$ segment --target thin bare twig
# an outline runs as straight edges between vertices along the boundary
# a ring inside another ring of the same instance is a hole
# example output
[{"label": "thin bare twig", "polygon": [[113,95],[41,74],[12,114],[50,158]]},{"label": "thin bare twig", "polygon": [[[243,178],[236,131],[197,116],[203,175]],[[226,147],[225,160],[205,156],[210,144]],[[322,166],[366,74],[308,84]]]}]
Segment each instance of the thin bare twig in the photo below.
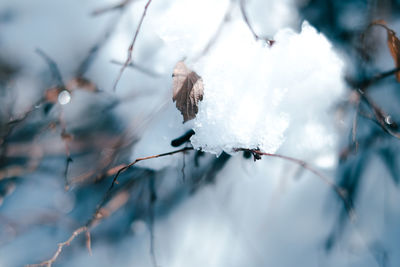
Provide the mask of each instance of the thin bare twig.
[{"label": "thin bare twig", "polygon": [[185,182],[186,180],[185,169],[186,165],[185,158],[185,153],[183,153],[182,156],[182,161],[183,161],[181,170],[182,176],[182,181]]},{"label": "thin bare twig", "polygon": [[61,73],[55,61],[42,50],[38,48],[35,51],[36,53],[44,59],[49,67],[49,69],[52,75],[53,81],[54,79],[57,83],[56,85],[62,88],[65,88],[65,84],[63,81]]},{"label": "thin bare twig", "polygon": [[119,13],[117,17],[112,19],[110,23],[106,28],[104,34],[90,49],[87,55],[82,61],[78,67],[76,72],[76,76],[78,77],[82,77],[88,70],[94,61],[99,51],[107,42],[113,33],[122,15],[120,14]]},{"label": "thin bare twig", "polygon": [[101,208],[103,207],[109,197],[114,186],[117,182],[117,180],[121,173],[125,171],[137,163],[141,161],[157,158],[175,154],[191,150],[193,150],[193,147],[186,147],[181,149],[169,152],[151,156],[147,157],[139,158],[127,165],[119,169],[114,177],[110,186],[106,192],[104,196],[98,205],[95,212],[94,213],[92,219],[91,219],[87,222],[86,226],[88,226],[92,225],[95,220],[99,218]]},{"label": "thin bare twig", "polygon": [[375,83],[386,78],[396,74],[399,72],[400,72],[400,67],[379,73],[371,77],[366,79],[359,82],[350,82],[354,88],[362,88],[363,92],[364,91],[369,87]]},{"label": "thin bare twig", "polygon": [[358,150],[357,132],[358,126],[358,119],[360,108],[360,101],[361,103],[359,96],[356,101],[356,111],[354,115],[352,126],[352,142],[354,145],[354,149],[356,154]]},{"label": "thin bare twig", "polygon": [[240,4],[240,10],[244,21],[253,35],[256,41],[261,40],[262,40],[266,41],[269,46],[272,46],[275,42],[275,41],[269,38],[261,37],[256,33],[254,29],[249,20],[249,18],[246,9],[246,3],[244,3],[248,0],[240,0],[239,6]]},{"label": "thin bare twig", "polygon": [[[369,95],[367,91],[368,91],[368,87],[381,80],[392,75],[396,74],[400,72],[400,68],[394,68],[394,69],[380,73],[370,78],[364,80],[360,82],[355,82],[349,81],[350,85],[353,87],[354,91],[358,98],[362,100],[371,108],[375,118],[377,123],[382,129],[384,131],[395,138],[400,139],[400,133],[398,130],[399,126],[393,121],[391,116],[386,113],[383,109],[378,106]],[[356,106],[359,114],[360,114],[359,110],[360,100],[356,101]]]},{"label": "thin bare twig", "polygon": [[196,61],[208,53],[209,50],[214,44],[217,40],[221,33],[223,29],[226,24],[230,19],[234,5],[235,5],[235,1],[231,0],[229,5],[224,15],[223,20],[222,20],[213,36],[212,36],[207,44],[197,57],[193,60]]},{"label": "thin bare twig", "polygon": [[137,37],[139,33],[144,19],[146,15],[147,10],[152,1],[153,0],[148,0],[148,2],[146,4],[137,28],[132,41],[128,49],[128,55],[126,60],[124,64],[121,68],[119,73],[116,79],[113,87],[113,91],[115,91],[119,81],[122,76],[123,73],[127,66],[131,63],[132,59],[132,55],[135,43],[136,43]]},{"label": "thin bare twig", "polygon": [[[91,248],[90,233],[88,233],[93,226],[94,226],[94,222],[101,218],[101,216],[98,216],[102,207],[103,207],[110,194],[112,189],[117,181],[118,176],[124,171],[137,163],[141,161],[162,157],[191,150],[194,148],[190,147],[185,147],[185,148],[169,152],[151,156],[136,159],[136,160],[129,164],[119,169],[106,193],[103,198],[98,205],[91,219],[83,226],[75,230],[71,236],[64,242],[58,244],[58,248],[56,252],[51,259],[42,262],[38,264],[28,265],[26,267],[38,267],[43,266],[50,267],[57,259],[65,246],[69,246],[70,244],[76,237],[86,231],[87,242],[86,240],[86,245],[91,255]],[[154,197],[152,194],[152,200]]]},{"label": "thin bare twig", "polygon": [[[128,64],[127,67],[130,67],[139,71],[143,73],[152,77],[159,77],[160,75],[160,74],[155,72],[151,70],[140,66],[132,62]],[[114,64],[122,66],[124,65],[124,62],[122,62],[115,60],[111,60],[111,63]]]},{"label": "thin bare twig", "polygon": [[[120,167],[113,179],[111,184],[104,196],[98,205],[91,219],[83,226],[75,230],[71,236],[66,241],[59,244],[56,252],[52,258],[41,263],[27,266],[34,267],[45,266],[50,267],[57,259],[65,246],[69,246],[72,241],[79,235],[85,232],[87,240],[86,245],[91,254],[90,235],[89,230],[94,226],[94,222],[102,218],[104,216],[100,216],[100,211],[107,201],[114,186],[117,182],[119,175],[137,163],[141,161],[162,157],[188,151],[193,149],[193,147],[186,147],[181,149],[169,152],[151,156],[139,158],[127,165]],[[339,187],[331,180],[302,160],[291,157],[278,154],[266,153],[258,150],[239,148],[234,151],[247,151],[253,154],[256,159],[260,159],[262,155],[280,158],[292,162],[313,173],[332,188],[343,201],[351,221],[355,221],[355,213],[351,204],[347,198],[344,190]],[[154,222],[153,206],[156,199],[156,195],[154,187],[154,181],[149,181],[151,189],[150,192],[150,209],[151,209],[149,221],[151,229],[150,231],[151,244],[150,251],[152,258],[153,265],[157,267],[157,264],[154,252],[154,234],[152,229]]]},{"label": "thin bare twig", "polygon": [[331,180],[320,172],[312,167],[311,165],[304,161],[299,159],[288,156],[278,154],[270,153],[266,153],[259,150],[251,149],[247,149],[239,148],[234,151],[248,151],[252,153],[255,159],[261,159],[262,155],[279,158],[290,161],[313,173],[334,190],[334,191],[342,200],[351,221],[355,221],[355,213],[351,203],[348,199],[344,190],[337,185]]},{"label": "thin bare twig", "polygon": [[90,256],[92,256],[91,241],[91,235],[89,230],[87,230],[86,233],[86,246]]},{"label": "thin bare twig", "polygon": [[61,106],[61,110],[59,116],[59,120],[61,128],[61,135],[60,133],[61,138],[64,143],[65,147],[65,151],[66,161],[65,165],[64,176],[65,190],[69,190],[68,170],[69,170],[70,165],[73,160],[71,156],[69,145],[70,140],[71,142],[72,136],[66,132],[66,124],[64,118],[64,114]]},{"label": "thin bare twig", "polygon": [[150,242],[150,254],[153,266],[153,267],[157,267],[158,266],[156,257],[155,252],[155,246],[154,225],[154,206],[155,202],[157,199],[157,193],[156,193],[154,177],[151,177],[149,181],[149,222]]},{"label": "thin bare twig", "polygon": [[371,78],[368,85],[383,79],[387,77],[391,76],[400,72],[400,67],[387,71],[383,72]]},{"label": "thin bare twig", "polygon": [[113,5],[100,8],[99,8],[95,10],[91,13],[92,16],[96,16],[101,15],[107,12],[112,11],[119,10],[123,9],[134,1],[135,0],[124,0],[118,3]]},{"label": "thin bare twig", "polygon": [[[65,241],[61,243],[58,244],[58,248],[54,255],[53,255],[51,259],[44,261],[38,264],[27,265],[27,267],[40,267],[42,266],[51,267],[52,265],[57,259],[65,246],[69,246],[74,239],[82,233],[85,232],[87,233],[89,231],[88,227],[84,226],[82,226],[74,231],[72,235]],[[90,234],[86,234],[87,238],[90,238]],[[90,244],[90,241],[88,241],[86,242]]]},{"label": "thin bare twig", "polygon": [[372,99],[365,91],[361,91],[360,94],[361,97],[372,110],[375,117],[378,123],[385,132],[398,139],[400,139],[400,132],[397,131],[398,125],[394,122],[392,120],[390,115],[386,114]]},{"label": "thin bare twig", "polygon": [[256,40],[258,40],[260,39],[256,32],[254,30],[252,26],[249,21],[245,5],[246,0],[240,0],[240,8],[242,15],[243,19],[252,33]]}]

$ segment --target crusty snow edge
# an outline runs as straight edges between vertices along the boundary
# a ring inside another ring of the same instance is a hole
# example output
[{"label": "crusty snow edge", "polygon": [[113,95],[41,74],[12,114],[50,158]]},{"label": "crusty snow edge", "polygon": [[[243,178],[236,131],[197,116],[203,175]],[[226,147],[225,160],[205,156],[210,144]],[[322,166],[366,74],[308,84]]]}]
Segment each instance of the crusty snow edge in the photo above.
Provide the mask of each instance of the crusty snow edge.
[{"label": "crusty snow edge", "polygon": [[274,37],[275,43],[271,48],[260,42],[256,42],[244,23],[240,19],[230,23],[224,30],[218,41],[205,57],[193,65],[193,69],[202,76],[204,83],[204,97],[199,106],[199,111],[194,122],[194,130],[196,134],[190,139],[194,148],[219,155],[223,151],[231,153],[237,148],[260,149],[265,152],[274,153],[284,142],[286,129],[291,128],[290,132],[299,132],[299,141],[301,141],[301,128],[310,123],[320,125],[319,121],[325,120],[332,105],[340,97],[344,90],[344,83],[342,78],[343,62],[333,50],[329,41],[306,22],[303,23],[301,32],[297,33],[290,29],[282,29]]}]

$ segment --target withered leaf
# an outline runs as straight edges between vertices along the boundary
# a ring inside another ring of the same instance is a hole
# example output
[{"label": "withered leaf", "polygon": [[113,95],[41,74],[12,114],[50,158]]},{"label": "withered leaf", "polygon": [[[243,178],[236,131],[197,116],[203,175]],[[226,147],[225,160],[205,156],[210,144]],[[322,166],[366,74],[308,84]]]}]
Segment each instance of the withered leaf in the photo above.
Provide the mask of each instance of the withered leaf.
[{"label": "withered leaf", "polygon": [[191,70],[187,67],[183,61],[179,61],[176,65],[173,72],[173,101],[176,102],[176,106],[183,116],[185,122],[189,120],[194,119],[198,111],[198,102],[203,99],[203,92],[204,88],[202,78],[195,72]]},{"label": "withered leaf", "polygon": [[[396,36],[394,31],[388,31],[388,46],[390,50],[392,57],[393,58],[395,62],[396,68],[400,68],[400,41]],[[397,81],[400,82],[400,72],[397,72],[396,75]]]},{"label": "withered leaf", "polygon": [[[374,21],[371,25],[375,25],[380,26],[386,29],[387,33],[387,43],[392,57],[395,63],[396,68],[400,68],[400,41],[397,37],[395,31],[394,31],[387,26],[385,21],[383,20],[376,20],[378,21]],[[396,72],[396,78],[399,83],[400,81],[400,72]]]}]

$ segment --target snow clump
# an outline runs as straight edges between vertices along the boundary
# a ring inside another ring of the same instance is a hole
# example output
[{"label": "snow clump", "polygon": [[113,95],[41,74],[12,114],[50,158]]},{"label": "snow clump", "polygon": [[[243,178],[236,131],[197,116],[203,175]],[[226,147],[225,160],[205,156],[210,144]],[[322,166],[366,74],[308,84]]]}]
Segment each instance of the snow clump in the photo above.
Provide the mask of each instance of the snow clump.
[{"label": "snow clump", "polygon": [[[303,125],[314,124],[320,125],[325,118],[332,113],[332,106],[342,94],[345,86],[342,75],[344,63],[335,52],[327,38],[306,22],[303,23],[301,32],[297,33],[290,29],[281,29],[274,37],[275,43],[270,47],[266,44],[256,40],[242,20],[236,20],[227,25],[215,44],[205,56],[190,66],[203,78],[204,86],[204,93],[203,100],[199,105],[199,111],[194,121],[194,130],[196,134],[190,139],[194,148],[219,155],[223,151],[231,153],[237,148],[258,149],[270,153],[276,152],[285,140],[285,132],[297,132]],[[297,127],[291,130],[291,125]]]}]

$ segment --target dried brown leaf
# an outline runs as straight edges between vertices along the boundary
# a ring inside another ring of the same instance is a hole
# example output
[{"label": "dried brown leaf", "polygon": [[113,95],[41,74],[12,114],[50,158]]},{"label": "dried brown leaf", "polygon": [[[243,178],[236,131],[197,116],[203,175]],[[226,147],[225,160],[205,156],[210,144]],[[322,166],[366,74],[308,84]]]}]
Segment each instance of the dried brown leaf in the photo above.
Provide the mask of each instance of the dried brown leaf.
[{"label": "dried brown leaf", "polygon": [[173,72],[173,100],[176,104],[177,109],[180,111],[184,118],[184,122],[189,120],[194,119],[198,111],[198,102],[202,100],[204,88],[202,78],[195,72],[191,70],[187,67],[183,61],[179,61],[176,65]]},{"label": "dried brown leaf", "polygon": [[[388,46],[390,50],[391,55],[395,62],[396,68],[399,68],[400,66],[400,41],[396,36],[394,31],[388,31]],[[400,82],[400,72],[397,72],[396,75],[397,81]]]},{"label": "dried brown leaf", "polygon": [[[396,68],[400,68],[400,41],[397,37],[395,31],[394,31],[390,28],[389,28],[384,20],[377,20],[370,24],[380,26],[386,29],[387,33],[387,42],[390,52],[395,64]],[[399,83],[400,81],[400,72],[396,72],[396,78]]]}]

